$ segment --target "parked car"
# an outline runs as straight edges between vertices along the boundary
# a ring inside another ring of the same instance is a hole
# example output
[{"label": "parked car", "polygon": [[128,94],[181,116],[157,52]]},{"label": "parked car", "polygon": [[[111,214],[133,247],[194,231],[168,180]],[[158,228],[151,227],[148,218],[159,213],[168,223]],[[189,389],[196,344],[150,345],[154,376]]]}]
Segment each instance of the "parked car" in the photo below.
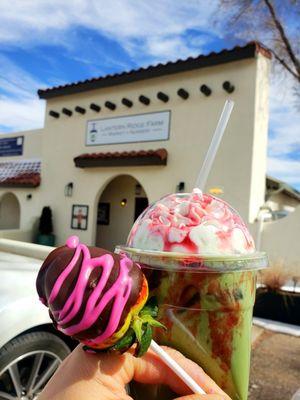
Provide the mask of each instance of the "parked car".
[{"label": "parked car", "polygon": [[36,399],[38,395],[64,358],[69,354],[74,345],[72,341],[62,335],[53,328],[46,308],[39,302],[35,287],[35,278],[43,260],[0,251],[0,384],[0,399],[6,399],[11,400],[15,399],[30,400]]}]

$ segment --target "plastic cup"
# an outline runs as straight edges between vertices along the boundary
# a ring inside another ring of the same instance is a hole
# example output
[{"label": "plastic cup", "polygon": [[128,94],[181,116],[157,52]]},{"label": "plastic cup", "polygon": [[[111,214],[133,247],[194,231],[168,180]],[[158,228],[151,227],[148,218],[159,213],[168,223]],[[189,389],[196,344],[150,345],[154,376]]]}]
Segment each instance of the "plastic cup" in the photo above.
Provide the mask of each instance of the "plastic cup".
[{"label": "plastic cup", "polygon": [[168,345],[175,348],[200,365],[233,400],[246,400],[248,395],[250,364],[252,316],[255,295],[257,270],[267,267],[267,256],[263,253],[256,253],[246,256],[210,257],[202,258],[198,255],[139,250],[132,248],[119,246],[116,252],[122,252],[140,264],[148,280],[150,291],[150,296],[156,296],[159,304],[159,319],[167,328],[166,332],[160,329],[155,331],[155,340],[162,345]]}]

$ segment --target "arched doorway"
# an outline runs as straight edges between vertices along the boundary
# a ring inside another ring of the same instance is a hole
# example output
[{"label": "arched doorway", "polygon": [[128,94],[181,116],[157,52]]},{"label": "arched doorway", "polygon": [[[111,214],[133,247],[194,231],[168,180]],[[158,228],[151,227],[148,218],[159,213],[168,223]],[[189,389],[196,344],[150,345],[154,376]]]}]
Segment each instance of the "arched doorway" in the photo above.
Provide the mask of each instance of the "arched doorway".
[{"label": "arched doorway", "polygon": [[134,178],[128,175],[121,175],[111,180],[101,194],[98,204],[96,242],[96,246],[102,247],[111,251],[113,251],[116,245],[125,243],[129,232],[135,220],[148,205],[148,198],[141,184]]},{"label": "arched doorway", "polygon": [[2,197],[0,201],[0,230],[7,229],[18,229],[20,225],[20,205],[18,200],[16,196],[12,193],[5,193]]}]

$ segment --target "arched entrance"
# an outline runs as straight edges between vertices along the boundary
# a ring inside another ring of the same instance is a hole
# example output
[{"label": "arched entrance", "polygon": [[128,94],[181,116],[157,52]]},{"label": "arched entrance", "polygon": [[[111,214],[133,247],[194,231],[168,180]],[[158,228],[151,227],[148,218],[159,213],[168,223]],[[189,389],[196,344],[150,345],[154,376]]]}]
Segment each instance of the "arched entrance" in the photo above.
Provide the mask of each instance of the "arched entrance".
[{"label": "arched entrance", "polygon": [[16,196],[12,193],[5,193],[2,197],[0,201],[0,230],[7,229],[18,229],[20,225],[20,205],[18,200]]},{"label": "arched entrance", "polygon": [[134,178],[128,175],[120,175],[113,179],[106,187],[101,194],[98,205],[96,240],[96,246],[102,247],[111,251],[113,251],[116,245],[125,243],[129,232],[135,220],[148,205],[148,198],[141,184]]}]

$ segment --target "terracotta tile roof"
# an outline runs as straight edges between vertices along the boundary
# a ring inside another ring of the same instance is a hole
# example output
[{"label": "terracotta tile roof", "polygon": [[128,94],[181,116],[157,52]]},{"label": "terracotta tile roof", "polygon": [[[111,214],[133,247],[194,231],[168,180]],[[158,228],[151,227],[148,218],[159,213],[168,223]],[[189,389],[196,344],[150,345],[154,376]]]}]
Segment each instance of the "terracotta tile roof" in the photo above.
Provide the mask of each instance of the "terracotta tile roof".
[{"label": "terracotta tile roof", "polygon": [[36,187],[40,185],[41,179],[40,173],[41,171],[41,161],[37,160],[21,160],[23,161],[0,162],[0,187]]},{"label": "terracotta tile roof", "polygon": [[76,167],[80,167],[82,168],[86,167],[109,166],[122,166],[145,165],[166,165],[167,159],[168,154],[166,149],[162,148],[155,150],[125,151],[121,152],[110,152],[88,153],[80,155],[74,158],[74,162]]},{"label": "terracotta tile roof", "polygon": [[200,55],[196,57],[190,57],[186,59],[179,59],[174,62],[160,63],[156,65],[151,65],[145,68],[131,69],[133,70],[103,76],[67,84],[45,89],[38,90],[38,94],[40,98],[46,99],[63,95],[78,93],[90,90],[113,86],[157,77],[206,67],[212,66],[248,58],[255,58],[258,53],[263,54],[266,58],[271,58],[271,54],[269,50],[264,47],[261,43],[253,41],[243,46],[236,46],[231,49],[225,49],[219,52],[212,52],[206,55]]}]

